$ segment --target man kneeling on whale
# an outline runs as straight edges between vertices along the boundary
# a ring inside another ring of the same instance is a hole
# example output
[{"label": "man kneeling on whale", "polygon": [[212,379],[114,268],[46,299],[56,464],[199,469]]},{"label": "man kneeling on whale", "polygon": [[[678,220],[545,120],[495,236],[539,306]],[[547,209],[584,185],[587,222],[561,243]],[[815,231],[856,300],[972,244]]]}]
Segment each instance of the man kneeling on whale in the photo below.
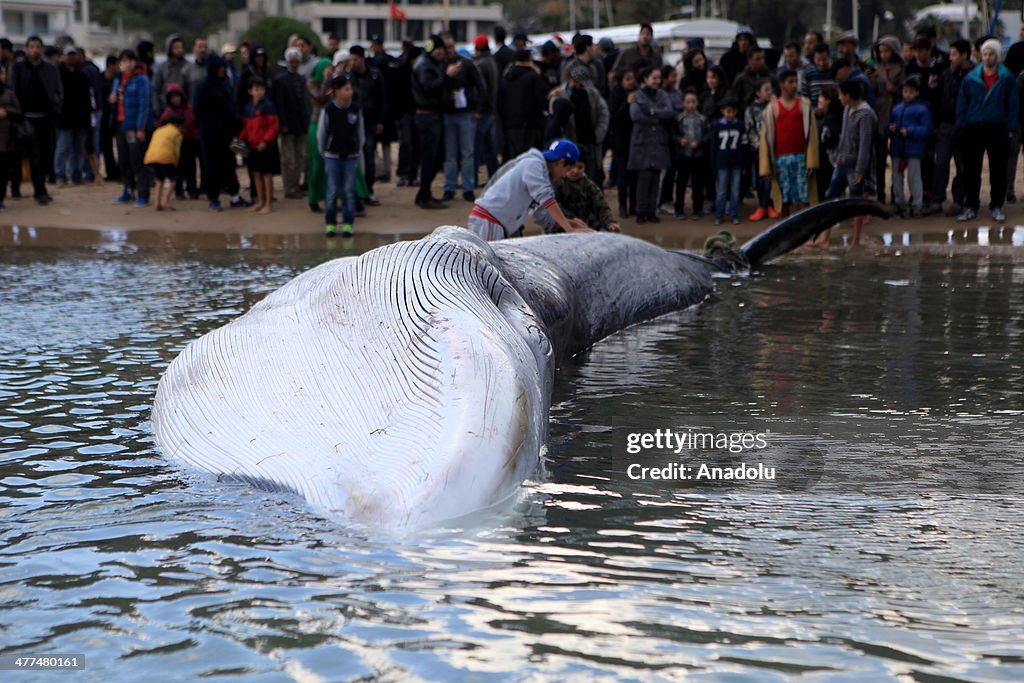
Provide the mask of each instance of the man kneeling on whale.
[{"label": "man kneeling on whale", "polygon": [[467,228],[488,242],[521,235],[525,219],[529,215],[546,231],[553,231],[556,227],[567,232],[592,232],[585,222],[577,218],[567,218],[556,201],[554,183],[569,173],[579,159],[579,148],[570,140],[556,140],[545,152],[531,149],[499,168],[486,187],[482,196],[476,201],[468,219]]}]

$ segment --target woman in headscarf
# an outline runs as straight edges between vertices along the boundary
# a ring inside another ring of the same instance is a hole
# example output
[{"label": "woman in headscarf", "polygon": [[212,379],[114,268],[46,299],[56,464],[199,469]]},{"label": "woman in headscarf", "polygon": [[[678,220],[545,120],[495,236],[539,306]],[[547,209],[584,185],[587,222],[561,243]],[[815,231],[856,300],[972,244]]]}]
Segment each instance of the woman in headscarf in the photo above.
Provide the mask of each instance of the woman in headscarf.
[{"label": "woman in headscarf", "polygon": [[329,101],[330,96],[326,85],[333,77],[334,68],[331,59],[321,58],[316,63],[307,84],[311,108],[310,122],[308,132],[308,155],[309,165],[307,175],[307,196],[310,210],[315,213],[322,212],[319,203],[326,198],[326,181],[324,161],[320,154],[318,142],[318,123],[323,106]]}]

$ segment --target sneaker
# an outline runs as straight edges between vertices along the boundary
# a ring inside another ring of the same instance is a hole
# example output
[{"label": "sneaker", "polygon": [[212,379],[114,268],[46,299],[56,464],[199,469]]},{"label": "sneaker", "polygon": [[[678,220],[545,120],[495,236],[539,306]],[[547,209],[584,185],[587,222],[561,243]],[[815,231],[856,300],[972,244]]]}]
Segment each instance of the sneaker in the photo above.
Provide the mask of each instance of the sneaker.
[{"label": "sneaker", "polygon": [[738,216],[734,215],[731,217],[731,221],[733,225],[739,225],[740,223]]},{"label": "sneaker", "polygon": [[675,213],[674,206],[672,202],[664,202],[659,208],[660,212],[666,215],[672,215]]},{"label": "sneaker", "polygon": [[773,206],[769,205],[767,209],[767,216],[772,219],[778,219],[780,216],[779,211],[775,210]]},{"label": "sneaker", "polygon": [[441,201],[445,202],[453,200],[455,197],[455,193],[452,191],[445,191],[442,196]]},{"label": "sneaker", "polygon": [[327,224],[325,227],[325,237],[336,237],[336,228],[335,224]]},{"label": "sneaker", "polygon": [[476,198],[474,192],[470,191],[466,191],[468,192],[464,192],[462,196],[465,201],[470,202],[475,202]]},{"label": "sneaker", "polygon": [[977,217],[977,213],[974,209],[970,208],[966,208],[955,218],[959,222],[964,222],[973,220]]},{"label": "sneaker", "polygon": [[43,206],[50,204],[54,200],[51,196],[47,194],[42,194],[44,195],[39,195],[34,197],[37,203]]},{"label": "sneaker", "polygon": [[992,216],[995,221],[999,223],[1003,223],[1006,221],[1006,217],[1000,206],[992,209]]},{"label": "sneaker", "polygon": [[759,208],[751,214],[748,218],[749,221],[754,222],[758,222],[762,220],[767,216],[767,211],[761,208]]},{"label": "sneaker", "polygon": [[150,201],[148,198],[140,197],[134,201],[134,206],[138,208],[146,207],[150,205]]},{"label": "sneaker", "polygon": [[115,204],[122,204],[126,203],[131,202],[134,198],[132,194],[129,190],[125,189],[113,202]]},{"label": "sneaker", "polygon": [[342,226],[342,232],[343,236],[350,237],[353,235],[353,228],[352,224],[348,223],[344,223]]},{"label": "sneaker", "polygon": [[398,187],[405,187],[409,186],[409,183],[407,179],[403,177],[399,177],[397,180],[396,185]]},{"label": "sneaker", "polygon": [[380,206],[380,202],[372,193],[365,201],[366,205],[374,207]]},{"label": "sneaker", "polygon": [[310,211],[317,214],[322,213],[322,210],[318,203],[314,202],[310,202],[309,207]]},{"label": "sneaker", "polygon": [[443,209],[447,209],[448,205],[435,198],[431,197],[429,200],[421,201],[416,201],[416,206],[422,209],[428,209],[432,210]]},{"label": "sneaker", "polygon": [[249,201],[242,197],[238,197],[232,199],[230,203],[231,208],[246,208],[252,206],[252,202]]},{"label": "sneaker", "polygon": [[723,220],[724,219],[720,216],[716,215],[713,225],[718,226],[722,224]]},{"label": "sneaker", "polygon": [[220,212],[223,210],[220,200],[214,200],[209,202],[209,207],[212,211],[216,212]]},{"label": "sneaker", "polygon": [[894,206],[894,212],[898,217],[903,218],[907,218],[907,211],[905,207],[900,205]]}]

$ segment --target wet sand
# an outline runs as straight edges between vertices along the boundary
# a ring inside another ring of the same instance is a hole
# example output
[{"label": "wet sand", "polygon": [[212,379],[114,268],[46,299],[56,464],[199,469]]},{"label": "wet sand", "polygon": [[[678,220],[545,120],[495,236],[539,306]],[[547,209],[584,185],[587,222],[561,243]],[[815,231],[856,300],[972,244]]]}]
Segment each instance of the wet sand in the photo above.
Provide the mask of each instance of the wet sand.
[{"label": "wet sand", "polygon": [[[227,208],[219,214],[210,210],[205,200],[171,201],[176,210],[157,212],[153,206],[143,208],[111,204],[121,187],[116,183],[50,188],[55,202],[42,207],[29,198],[7,201],[8,211],[0,216],[0,246],[27,244],[53,246],[126,240],[139,245],[169,244],[203,246],[278,247],[344,244],[343,248],[367,249],[391,241],[416,238],[441,225],[464,225],[472,205],[458,197],[444,210],[424,210],[414,206],[415,188],[398,188],[392,183],[377,183],[376,192],[382,206],[367,208],[368,215],[355,221],[356,238],[329,240],[323,236],[323,215],[311,213],[305,200],[278,199],[273,213],[260,216],[244,210]],[[976,222],[963,224],[943,215],[913,219],[871,220],[866,227],[864,241],[867,246],[927,242],[934,244],[1015,245],[1024,238],[1024,222],[1024,204],[1006,205],[1007,227],[992,225],[985,210]],[[700,249],[706,237],[718,231],[709,215],[698,221],[661,216],[661,223],[638,225],[633,218],[622,221],[623,232],[672,248]],[[772,221],[753,223],[743,219],[739,225],[724,224],[741,242],[767,228]],[[841,247],[849,234],[846,225],[832,234],[832,247]],[[749,199],[740,214],[748,215],[755,208]],[[540,234],[540,230],[530,222],[525,234]],[[617,206],[616,193],[606,193],[612,207]],[[435,184],[435,195],[441,195],[441,185]]]}]

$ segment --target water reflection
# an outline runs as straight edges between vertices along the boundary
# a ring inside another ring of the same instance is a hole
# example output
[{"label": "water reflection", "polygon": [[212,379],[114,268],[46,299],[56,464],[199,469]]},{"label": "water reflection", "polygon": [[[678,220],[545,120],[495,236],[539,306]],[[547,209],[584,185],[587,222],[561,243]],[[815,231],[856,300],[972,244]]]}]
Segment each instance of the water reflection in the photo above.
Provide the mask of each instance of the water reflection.
[{"label": "water reflection", "polygon": [[[129,233],[81,246],[0,248],[0,621],[0,652],[86,652],[90,678],[183,680],[228,675],[260,680],[449,679],[532,679],[816,676],[847,679],[1018,680],[1024,673],[1024,601],[1020,569],[1024,546],[1020,491],[932,486],[928,493],[783,491],[758,493],[738,487],[674,488],[623,479],[609,464],[614,424],[637,418],[669,422],[690,414],[766,420],[782,414],[811,428],[832,416],[852,416],[918,440],[938,442],[936,423],[955,430],[958,419],[983,430],[1002,455],[1019,455],[1024,265],[1004,250],[947,256],[944,234],[925,244],[895,238],[894,251],[837,253],[789,260],[748,279],[720,280],[712,304],[621,332],[562,369],[553,401],[550,454],[517,502],[452,526],[402,540],[350,529],[311,513],[299,501],[214,482],[171,466],[154,450],[147,414],[162,369],[188,341],[234,317],[300,271],[357,249],[255,236],[209,249],[201,238],[170,239]],[[931,455],[880,441],[833,453],[853,461],[929,471]],[[1018,239],[1016,230],[989,233],[992,246]]]}]

